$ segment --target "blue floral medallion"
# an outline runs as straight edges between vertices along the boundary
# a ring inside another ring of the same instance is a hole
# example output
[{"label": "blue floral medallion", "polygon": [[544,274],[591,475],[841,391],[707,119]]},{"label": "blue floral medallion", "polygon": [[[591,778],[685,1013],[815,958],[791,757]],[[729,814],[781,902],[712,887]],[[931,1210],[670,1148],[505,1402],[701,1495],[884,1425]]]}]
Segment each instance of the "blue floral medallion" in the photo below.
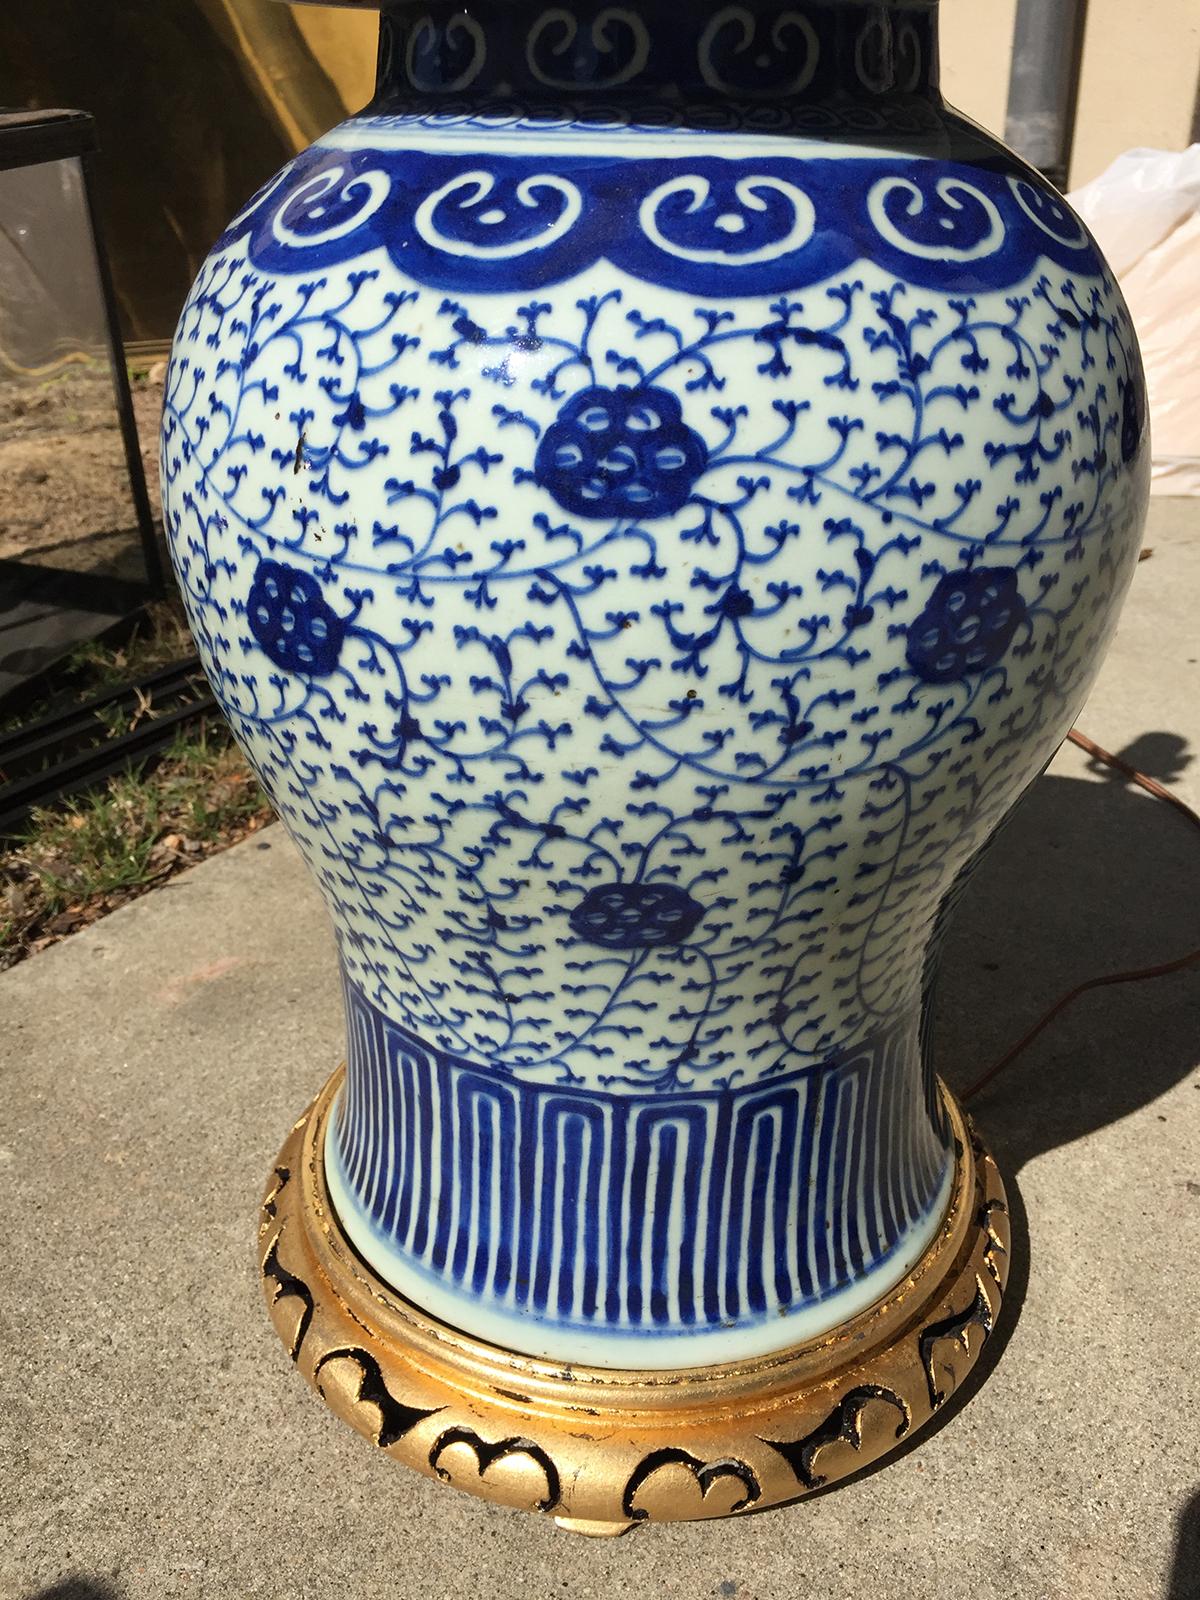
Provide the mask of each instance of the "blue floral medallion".
[{"label": "blue floral medallion", "polygon": [[267,657],[285,671],[319,677],[328,676],[337,666],[346,626],[322,597],[320,586],[310,572],[265,559],[257,567],[247,600],[247,620],[253,637]]},{"label": "blue floral medallion", "polygon": [[605,520],[625,516],[649,521],[679,510],[688,499],[695,481],[705,469],[707,452],[700,436],[683,422],[680,400],[670,391],[652,385],[611,388],[590,387],[574,394],[541,438],[535,457],[534,477],[563,509],[577,516]]},{"label": "blue floral medallion", "polygon": [[951,683],[998,665],[1027,616],[1015,568],[977,567],[942,575],[927,603],[907,632],[906,661],[914,673],[927,683]]},{"label": "blue floral medallion", "polygon": [[586,942],[613,949],[645,948],[682,942],[690,935],[704,914],[704,907],[675,884],[634,882],[593,886],[571,912],[568,920],[572,931]]}]

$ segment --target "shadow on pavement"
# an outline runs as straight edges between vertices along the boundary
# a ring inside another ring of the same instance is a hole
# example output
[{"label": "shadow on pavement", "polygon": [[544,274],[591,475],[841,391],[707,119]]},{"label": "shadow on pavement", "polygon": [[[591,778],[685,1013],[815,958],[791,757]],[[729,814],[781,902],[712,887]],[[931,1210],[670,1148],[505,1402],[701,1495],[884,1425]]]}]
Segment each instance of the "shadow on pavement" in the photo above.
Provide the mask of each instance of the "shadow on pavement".
[{"label": "shadow on pavement", "polygon": [[1197,1600],[1200,1595],[1200,1492],[1197,1492],[1183,1509],[1177,1522],[1176,1545],[1170,1582],[1164,1600]]},{"label": "shadow on pavement", "polygon": [[[949,931],[936,1007],[935,1056],[942,1075],[960,1094],[1060,996],[1086,978],[1176,958],[1200,944],[1200,834],[1175,812],[1103,767],[1104,782],[1046,774],[1035,784],[978,868]],[[1104,989],[1082,997],[970,1105],[1007,1179],[1035,1157],[1113,1123],[1157,1099],[1196,1068],[1200,1025],[1200,967],[1165,978]],[[1138,769],[1171,786],[1194,761],[1182,739],[1169,732],[1144,733],[1119,754]]]},{"label": "shadow on pavement", "polygon": [[123,1600],[123,1592],[107,1579],[75,1575],[66,1578],[48,1588],[41,1589],[26,1596],[24,1600]]}]

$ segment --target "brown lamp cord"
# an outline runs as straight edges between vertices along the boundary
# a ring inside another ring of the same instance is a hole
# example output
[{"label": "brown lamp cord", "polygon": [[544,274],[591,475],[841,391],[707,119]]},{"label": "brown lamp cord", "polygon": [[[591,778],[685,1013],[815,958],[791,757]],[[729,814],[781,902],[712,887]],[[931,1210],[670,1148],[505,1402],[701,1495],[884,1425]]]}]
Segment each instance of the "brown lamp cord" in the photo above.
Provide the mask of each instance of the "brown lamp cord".
[{"label": "brown lamp cord", "polygon": [[[993,1081],[1031,1044],[1056,1017],[1086,992],[1109,986],[1166,976],[1200,964],[1200,947],[1174,960],[1153,966],[1109,974],[1086,980],[1064,995],[998,1060],[985,1071],[960,1098],[968,1102]],[[1164,801],[1176,809],[1196,828],[1200,830],[1200,815],[1178,796],[1152,778],[1140,772],[1119,757],[1104,749],[1078,730],[1073,728],[1067,737],[1092,758],[1114,769],[1156,798]]]}]

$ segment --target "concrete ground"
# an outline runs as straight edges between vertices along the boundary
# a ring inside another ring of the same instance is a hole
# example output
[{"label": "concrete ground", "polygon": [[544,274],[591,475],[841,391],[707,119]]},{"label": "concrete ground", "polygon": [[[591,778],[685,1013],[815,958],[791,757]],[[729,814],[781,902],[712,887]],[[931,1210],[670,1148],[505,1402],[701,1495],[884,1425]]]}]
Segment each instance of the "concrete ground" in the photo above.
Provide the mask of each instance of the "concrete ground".
[{"label": "concrete ground", "polygon": [[[277,828],[213,860],[0,978],[0,1203],[7,1233],[0,1284],[0,1596],[7,1600],[139,1600],[143,1597],[500,1597],[670,1595],[727,1600],[892,1600],[1197,1600],[1200,1585],[1200,971],[1089,996],[1055,1024],[975,1107],[1009,1180],[1023,1244],[984,1382],[936,1433],[891,1465],[810,1502],[741,1521],[643,1529],[625,1540],[591,1542],[444,1490],[385,1460],[333,1418],[302,1385],[267,1321],[252,1261],[258,1195],[281,1137],[339,1057],[340,1019],[329,927],[294,851]],[[1200,839],[1169,809],[1101,773],[1066,746],[988,858],[963,907],[947,957],[937,1046],[944,1076],[961,1089],[1059,993],[1089,975],[1171,957],[1200,941]],[[1120,635],[1079,726],[1200,804],[1200,503],[1158,502]]]}]

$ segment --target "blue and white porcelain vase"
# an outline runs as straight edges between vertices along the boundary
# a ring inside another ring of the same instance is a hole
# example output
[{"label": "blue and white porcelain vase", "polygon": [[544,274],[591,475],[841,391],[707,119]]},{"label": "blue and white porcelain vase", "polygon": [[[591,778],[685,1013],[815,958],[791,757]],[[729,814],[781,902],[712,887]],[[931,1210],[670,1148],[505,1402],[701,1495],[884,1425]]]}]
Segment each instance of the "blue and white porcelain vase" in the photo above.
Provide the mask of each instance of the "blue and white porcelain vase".
[{"label": "blue and white porcelain vase", "polygon": [[377,98],[290,163],[233,221],[204,266],[181,317],[168,380],[162,448],[165,520],[191,623],[222,708],[318,881],[336,927],[348,1020],[348,1066],[323,1145],[324,1179],[340,1230],[378,1280],[440,1323],[519,1356],[645,1372],[751,1361],[829,1334],[893,1293],[940,1235],[957,1155],[923,1030],[941,920],[976,855],[1067,732],[1103,655],[1135,560],[1148,484],[1140,358],[1120,295],[1087,230],[1037,176],[938,97],[935,5],[928,0],[651,0],[634,8],[591,0],[402,0],[383,11]]}]

